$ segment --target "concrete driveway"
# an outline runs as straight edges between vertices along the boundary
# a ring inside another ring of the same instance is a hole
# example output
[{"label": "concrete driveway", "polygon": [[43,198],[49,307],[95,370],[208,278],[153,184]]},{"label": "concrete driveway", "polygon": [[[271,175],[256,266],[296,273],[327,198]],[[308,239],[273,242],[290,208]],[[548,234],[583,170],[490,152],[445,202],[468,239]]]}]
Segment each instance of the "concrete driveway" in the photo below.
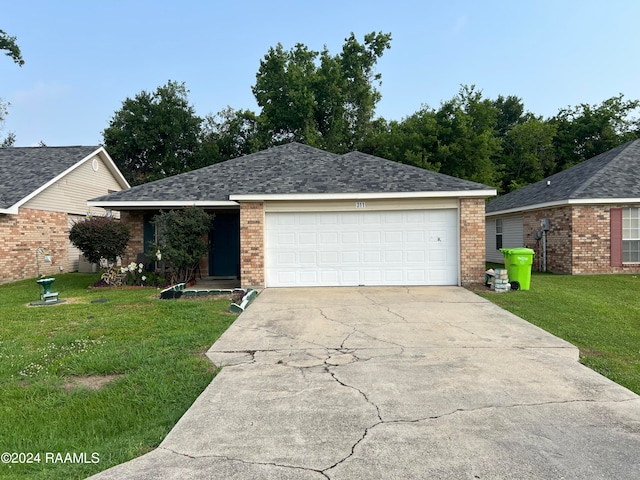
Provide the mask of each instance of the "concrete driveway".
[{"label": "concrete driveway", "polygon": [[226,366],[154,452],[92,477],[96,479],[343,479],[611,479],[640,478],[640,397],[577,363],[578,349],[461,288],[450,287],[266,289],[207,353],[215,364]]}]

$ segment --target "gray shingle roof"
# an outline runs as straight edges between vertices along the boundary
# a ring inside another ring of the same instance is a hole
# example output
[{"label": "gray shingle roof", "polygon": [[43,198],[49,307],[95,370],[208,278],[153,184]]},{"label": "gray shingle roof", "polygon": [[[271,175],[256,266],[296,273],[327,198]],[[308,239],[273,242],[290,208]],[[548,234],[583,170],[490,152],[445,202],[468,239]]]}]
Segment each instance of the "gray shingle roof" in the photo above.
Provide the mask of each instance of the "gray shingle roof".
[{"label": "gray shingle roof", "polygon": [[491,187],[353,151],[344,155],[337,155],[298,143],[290,143],[174,176],[145,184],[98,198],[93,201],[164,201],[168,200],[193,201],[223,201],[229,199],[229,195],[272,194],[371,193],[376,192],[428,192],[493,190]]},{"label": "gray shingle roof", "polygon": [[98,146],[72,146],[68,147],[6,147],[0,148],[0,208],[6,209],[14,205],[98,149]]},{"label": "gray shingle roof", "polygon": [[640,198],[640,140],[633,140],[538,182],[528,185],[496,199],[487,204],[486,209],[487,213],[530,207],[540,204],[576,199],[586,200],[593,199]]}]

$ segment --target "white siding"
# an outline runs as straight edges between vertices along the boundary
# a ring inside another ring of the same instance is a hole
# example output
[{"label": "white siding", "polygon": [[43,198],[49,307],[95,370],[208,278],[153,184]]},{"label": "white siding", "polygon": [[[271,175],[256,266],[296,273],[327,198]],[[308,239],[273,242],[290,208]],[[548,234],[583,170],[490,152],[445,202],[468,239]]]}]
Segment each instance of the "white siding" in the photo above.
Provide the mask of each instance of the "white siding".
[{"label": "white siding", "polygon": [[[88,210],[87,201],[93,198],[108,194],[112,191],[118,191],[123,190],[121,186],[103,161],[100,156],[96,155],[47,188],[24,204],[22,207],[47,211],[55,211],[78,215],[86,215]],[[104,209],[94,208],[92,212],[99,215],[104,214]],[[93,167],[93,159],[97,160],[97,172]]]},{"label": "white siding", "polygon": [[502,253],[496,249],[496,219],[502,219],[503,239],[503,248],[518,248],[524,246],[523,217],[519,215],[510,215],[512,216],[486,217],[486,260],[489,262],[500,263],[504,263],[504,257]]}]

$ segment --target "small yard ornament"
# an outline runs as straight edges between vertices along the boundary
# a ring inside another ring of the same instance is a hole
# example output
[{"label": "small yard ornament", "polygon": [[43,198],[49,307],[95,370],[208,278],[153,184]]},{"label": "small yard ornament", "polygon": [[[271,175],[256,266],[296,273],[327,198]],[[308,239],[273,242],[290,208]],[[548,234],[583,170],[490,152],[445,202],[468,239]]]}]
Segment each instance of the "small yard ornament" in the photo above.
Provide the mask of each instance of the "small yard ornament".
[{"label": "small yard ornament", "polygon": [[52,305],[63,302],[58,297],[60,293],[51,291],[51,286],[55,279],[54,277],[49,277],[47,278],[41,278],[35,282],[43,287],[43,292],[40,297],[42,299],[39,301],[32,302],[29,304],[35,306],[40,305]]}]

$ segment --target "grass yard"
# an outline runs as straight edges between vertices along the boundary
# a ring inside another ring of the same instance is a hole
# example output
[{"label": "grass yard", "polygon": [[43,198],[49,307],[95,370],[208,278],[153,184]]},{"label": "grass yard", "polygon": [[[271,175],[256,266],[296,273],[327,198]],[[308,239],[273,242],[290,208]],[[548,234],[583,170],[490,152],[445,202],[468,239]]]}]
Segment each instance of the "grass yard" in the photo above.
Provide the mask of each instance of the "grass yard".
[{"label": "grass yard", "polygon": [[[236,315],[228,313],[229,299],[159,301],[154,289],[88,290],[98,275],[66,274],[57,276],[53,289],[67,302],[55,306],[27,307],[30,301],[38,300],[41,289],[33,279],[0,286],[0,452],[26,453],[15,461],[24,462],[31,453],[33,463],[0,463],[0,479],[80,479],[143,454],[156,447],[217,373],[204,353],[235,319]],[[81,463],[67,462],[66,453],[76,454]]]},{"label": "grass yard", "polygon": [[640,275],[603,275],[565,276],[549,274],[533,273],[530,291],[514,291],[497,294],[488,290],[477,293],[518,316],[579,347],[581,363],[640,395]]}]

